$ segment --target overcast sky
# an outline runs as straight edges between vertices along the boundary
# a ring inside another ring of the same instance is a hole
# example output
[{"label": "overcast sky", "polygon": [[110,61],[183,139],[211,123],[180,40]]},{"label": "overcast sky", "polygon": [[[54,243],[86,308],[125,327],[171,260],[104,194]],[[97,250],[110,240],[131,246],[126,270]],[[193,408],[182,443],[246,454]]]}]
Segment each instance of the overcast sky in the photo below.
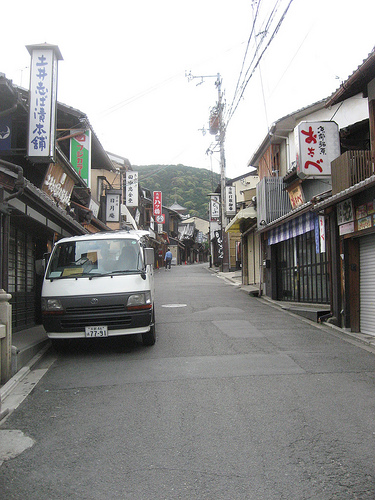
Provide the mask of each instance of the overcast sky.
[{"label": "overcast sky", "polygon": [[[50,1],[36,4],[27,0],[2,5],[2,42],[0,52],[0,71],[16,84],[28,88],[30,56],[25,46],[45,42],[58,45],[64,59],[59,62],[58,100],[86,113],[99,139],[107,151],[126,157],[134,165],[161,164],[180,164],[219,171],[219,153],[205,154],[215,140],[210,134],[203,135],[201,129],[207,129],[210,108],[214,106],[218,96],[214,75],[220,74],[226,103],[226,118],[231,109],[235,111],[228,124],[225,147],[227,177],[236,177],[248,171],[247,162],[267,133],[267,127],[279,118],[328,96],[360,65],[375,45],[374,29],[375,5],[374,0],[293,0],[288,8],[290,0],[191,0],[187,1],[175,0],[108,0],[104,2]],[[188,80],[184,72],[209,78]],[[263,50],[263,55],[255,71],[254,66]],[[257,12],[254,35],[250,37]]]}]

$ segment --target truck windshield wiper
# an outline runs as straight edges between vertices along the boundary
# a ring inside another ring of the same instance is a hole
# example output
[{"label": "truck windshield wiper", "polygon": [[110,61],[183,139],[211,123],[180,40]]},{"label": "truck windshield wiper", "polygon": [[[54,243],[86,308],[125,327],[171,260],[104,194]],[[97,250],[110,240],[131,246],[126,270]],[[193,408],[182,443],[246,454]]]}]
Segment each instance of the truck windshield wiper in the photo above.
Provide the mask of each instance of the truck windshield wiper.
[{"label": "truck windshield wiper", "polygon": [[126,269],[122,270],[115,270],[103,273],[91,273],[84,276],[91,278],[98,277],[111,276],[125,274],[138,274],[142,273],[142,271],[137,269]]},{"label": "truck windshield wiper", "polygon": [[82,273],[71,273],[68,275],[62,276],[64,275],[56,276],[50,276],[46,279],[50,279],[52,281],[56,280],[73,278],[76,279],[80,277],[89,277],[90,275],[86,273]]},{"label": "truck windshield wiper", "polygon": [[125,269],[121,270],[114,270],[102,273],[101,272],[79,273],[73,273],[65,276],[61,276],[49,277],[51,281],[55,280],[64,279],[74,278],[75,279],[84,277],[90,279],[100,277],[119,275],[126,274],[141,274],[143,278],[144,274],[145,276],[145,271],[138,269]]}]

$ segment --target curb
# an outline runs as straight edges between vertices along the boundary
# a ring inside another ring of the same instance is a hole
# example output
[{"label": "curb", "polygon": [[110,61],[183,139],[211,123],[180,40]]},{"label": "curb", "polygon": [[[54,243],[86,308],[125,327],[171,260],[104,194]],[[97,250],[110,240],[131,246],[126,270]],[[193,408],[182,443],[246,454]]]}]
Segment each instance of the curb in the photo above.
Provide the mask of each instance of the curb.
[{"label": "curb", "polygon": [[43,347],[29,362],[28,364],[23,367],[7,382],[0,389],[0,422],[10,411],[6,408],[2,410],[1,405],[7,397],[15,388],[30,372],[33,367],[46,353],[50,348],[49,344]]}]

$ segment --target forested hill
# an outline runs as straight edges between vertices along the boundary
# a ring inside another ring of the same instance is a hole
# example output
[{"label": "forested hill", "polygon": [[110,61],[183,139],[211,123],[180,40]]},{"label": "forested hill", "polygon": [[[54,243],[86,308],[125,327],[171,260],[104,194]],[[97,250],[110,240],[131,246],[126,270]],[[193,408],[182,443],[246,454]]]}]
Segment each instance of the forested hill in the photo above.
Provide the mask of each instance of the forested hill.
[{"label": "forested hill", "polygon": [[208,220],[208,213],[209,199],[207,195],[215,190],[220,182],[220,175],[212,172],[206,169],[190,167],[179,164],[180,165],[164,165],[132,166],[132,169],[139,172],[139,181],[141,186],[152,191],[162,191],[162,201],[163,205],[169,207],[175,202],[186,208],[188,213],[192,216],[198,217]]}]

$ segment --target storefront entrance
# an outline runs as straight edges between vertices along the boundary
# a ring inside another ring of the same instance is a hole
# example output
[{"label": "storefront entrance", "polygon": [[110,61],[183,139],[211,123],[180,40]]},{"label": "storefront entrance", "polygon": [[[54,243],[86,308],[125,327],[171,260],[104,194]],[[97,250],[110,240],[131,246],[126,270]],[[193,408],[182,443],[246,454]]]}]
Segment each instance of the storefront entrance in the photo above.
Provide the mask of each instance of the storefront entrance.
[{"label": "storefront entrance", "polygon": [[314,303],[329,303],[329,282],[327,274],[327,257],[326,253],[316,253],[315,231],[310,231],[298,236],[288,239],[277,244],[277,292],[278,300],[297,302]]},{"label": "storefront entrance", "polygon": [[32,234],[24,231],[13,226],[10,231],[9,246],[8,288],[8,291],[12,296],[11,302],[12,306],[12,318],[13,330],[16,331],[30,326],[34,326],[35,322],[35,243]]}]

